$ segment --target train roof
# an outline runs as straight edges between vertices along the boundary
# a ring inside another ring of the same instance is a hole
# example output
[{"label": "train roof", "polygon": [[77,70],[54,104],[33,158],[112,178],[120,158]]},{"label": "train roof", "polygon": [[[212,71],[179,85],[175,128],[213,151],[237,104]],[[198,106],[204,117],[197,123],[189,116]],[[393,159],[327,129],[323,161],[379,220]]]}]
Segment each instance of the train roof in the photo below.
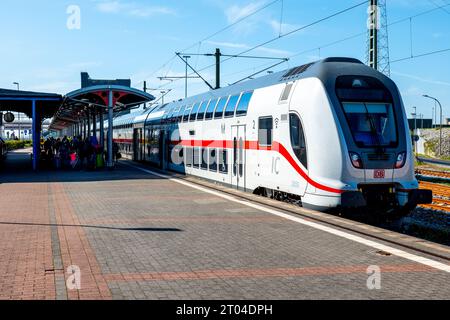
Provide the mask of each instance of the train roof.
[{"label": "train roof", "polygon": [[377,77],[385,77],[381,73],[365,65],[359,60],[354,58],[338,57],[330,57],[318,61],[309,63],[296,67],[260,77],[255,79],[249,80],[236,84],[203,93],[162,105],[152,107],[152,108],[141,113],[137,112],[134,113],[133,123],[139,123],[156,118],[161,117],[167,109],[173,106],[187,105],[202,101],[231,95],[242,92],[246,92],[282,83],[293,81],[304,78],[315,77],[325,80],[329,72],[338,73],[340,69],[345,69],[346,73],[352,70],[357,74],[363,73]]}]

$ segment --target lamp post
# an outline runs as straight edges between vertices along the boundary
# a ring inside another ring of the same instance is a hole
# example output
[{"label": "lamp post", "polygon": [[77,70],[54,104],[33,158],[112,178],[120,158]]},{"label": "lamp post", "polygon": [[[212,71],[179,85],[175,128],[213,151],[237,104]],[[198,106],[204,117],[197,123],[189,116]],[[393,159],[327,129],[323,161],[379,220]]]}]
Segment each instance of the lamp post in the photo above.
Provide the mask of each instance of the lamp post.
[{"label": "lamp post", "polygon": [[442,106],[438,99],[435,98],[428,95],[423,95],[423,97],[431,99],[438,103],[438,104],[440,108],[440,118],[439,122],[440,126],[440,130],[439,147],[439,156],[443,155],[442,154],[441,151],[442,153]]},{"label": "lamp post", "polygon": [[188,59],[192,57],[190,56],[185,55],[185,56],[182,57],[185,59],[186,68],[185,71],[185,98],[187,98],[188,93],[187,89],[188,83]]},{"label": "lamp post", "polygon": [[414,142],[414,149],[416,154],[417,152],[417,144],[416,139],[417,123],[417,107],[413,106],[414,112],[413,111],[412,115],[414,118],[414,128],[413,132]]},{"label": "lamp post", "polygon": [[[21,140],[21,129],[20,116],[20,112],[17,113],[18,129],[19,129],[18,136],[19,140]],[[17,91],[20,91],[20,86],[18,82],[13,82],[13,84],[17,86]]]}]

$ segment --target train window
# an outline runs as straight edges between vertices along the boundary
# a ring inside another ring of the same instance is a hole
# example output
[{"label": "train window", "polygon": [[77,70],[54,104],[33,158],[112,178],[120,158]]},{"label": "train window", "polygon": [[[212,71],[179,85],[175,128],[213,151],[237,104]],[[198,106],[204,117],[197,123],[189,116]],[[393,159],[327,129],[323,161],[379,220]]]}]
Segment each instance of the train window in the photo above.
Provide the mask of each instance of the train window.
[{"label": "train window", "polygon": [[181,164],[179,165],[184,166],[184,148],[181,146],[179,146],[179,157]]},{"label": "train window", "polygon": [[248,113],[247,112],[251,98],[252,98],[253,92],[247,92],[243,94],[240,100],[236,110],[236,116],[244,116]]},{"label": "train window", "polygon": [[233,165],[232,163],[233,171],[233,176],[236,176],[237,172],[237,155],[238,157],[237,150],[237,140],[236,136],[233,140]]},{"label": "train window", "polygon": [[183,165],[184,163],[184,156],[183,147],[179,145],[174,146],[172,145],[168,147],[171,155],[169,158],[170,163],[172,163],[176,165]]},{"label": "train window", "polygon": [[193,167],[198,168],[200,167],[200,148],[196,147],[194,147],[193,150]]},{"label": "train window", "polygon": [[162,121],[163,123],[166,122],[166,119],[167,121],[169,114],[170,116],[171,108],[170,108],[166,110],[165,111],[165,112],[162,118]]},{"label": "train window", "polygon": [[226,174],[228,173],[228,151],[225,149],[221,149],[223,150],[219,150],[219,172]]},{"label": "train window", "polygon": [[185,162],[187,167],[192,167],[193,161],[193,151],[192,147],[186,147],[186,149],[185,153],[186,157]]},{"label": "train window", "polygon": [[295,114],[290,114],[290,137],[292,146],[295,154],[304,167],[307,168],[307,157],[306,142],[302,125],[299,117]]},{"label": "train window", "polygon": [[242,177],[243,175],[244,157],[244,143],[242,137],[239,140],[239,162],[238,160],[239,176]]},{"label": "train window", "polygon": [[201,148],[201,169],[207,170],[208,168],[208,162],[207,164],[208,158],[208,153],[206,148]]},{"label": "train window", "polygon": [[239,95],[235,95],[231,97],[228,102],[225,111],[225,117],[230,117],[234,116],[234,114],[238,100],[239,100]]},{"label": "train window", "polygon": [[288,100],[292,87],[293,87],[293,83],[287,83],[285,87],[280,98],[280,102],[283,102]]},{"label": "train window", "polygon": [[356,143],[359,147],[372,147],[377,145],[386,146],[395,146],[397,141],[397,136],[394,112],[391,103],[348,103],[344,102],[343,105],[346,117],[353,136]]},{"label": "train window", "polygon": [[212,99],[209,104],[205,114],[205,119],[212,119],[215,108],[217,103],[217,99]]},{"label": "train window", "polygon": [[205,115],[205,112],[209,104],[208,101],[203,101],[205,102],[202,102],[199,108],[197,116],[197,120],[203,120]]},{"label": "train window", "polygon": [[209,148],[209,170],[212,171],[217,172],[217,162],[218,162],[216,149],[215,148],[211,148],[210,150]]},{"label": "train window", "polygon": [[189,119],[190,113],[192,109],[192,105],[191,107],[190,105],[186,107],[183,117],[183,122],[187,122]]},{"label": "train window", "polygon": [[218,103],[217,104],[214,115],[214,118],[222,118],[223,116],[224,111],[227,101],[228,97],[222,97],[224,98],[220,98]]},{"label": "train window", "polygon": [[177,118],[176,120],[177,122],[181,122],[186,106],[182,106],[179,111],[176,118]]},{"label": "train window", "polygon": [[195,121],[196,119],[197,112],[200,106],[200,103],[195,103],[192,108],[189,119],[191,121]]},{"label": "train window", "polygon": [[273,118],[271,117],[261,117],[263,118],[259,118],[258,125],[258,141],[259,145],[264,146],[271,146],[272,144],[272,138],[273,122]]},{"label": "train window", "polygon": [[176,116],[178,113],[180,109],[180,107],[174,107],[169,118],[170,118],[170,121],[173,122],[175,121]]}]

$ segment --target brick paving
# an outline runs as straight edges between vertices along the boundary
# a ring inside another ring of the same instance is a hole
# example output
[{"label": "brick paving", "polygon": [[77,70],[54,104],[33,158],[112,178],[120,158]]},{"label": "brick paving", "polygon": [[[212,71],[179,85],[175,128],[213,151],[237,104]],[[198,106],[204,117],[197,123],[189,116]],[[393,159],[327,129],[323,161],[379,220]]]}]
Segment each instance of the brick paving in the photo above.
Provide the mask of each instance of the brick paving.
[{"label": "brick paving", "polygon": [[[14,170],[2,170],[0,181],[0,299],[380,299],[450,299],[449,274],[398,257],[381,255],[371,248],[234,202],[123,166],[114,171],[86,172],[73,172],[69,171],[30,173],[25,166],[25,155],[13,154],[6,165],[12,165],[12,160],[18,160]],[[381,290],[368,290],[366,269],[371,265],[381,266]],[[73,265],[79,267],[81,272],[81,289],[68,288],[65,283],[74,277],[66,269]]]}]

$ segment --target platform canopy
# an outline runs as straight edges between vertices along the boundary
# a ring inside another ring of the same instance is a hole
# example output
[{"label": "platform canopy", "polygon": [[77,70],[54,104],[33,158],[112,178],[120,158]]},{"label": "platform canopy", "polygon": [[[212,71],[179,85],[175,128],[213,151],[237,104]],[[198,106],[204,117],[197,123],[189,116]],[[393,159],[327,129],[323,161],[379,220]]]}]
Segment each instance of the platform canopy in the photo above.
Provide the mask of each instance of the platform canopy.
[{"label": "platform canopy", "polygon": [[54,116],[63,100],[62,96],[58,94],[14,90],[4,89],[0,89],[0,111],[6,111],[20,112],[25,114],[32,119],[33,115],[33,100],[35,103],[36,107],[41,119],[50,118]]},{"label": "platform canopy", "polygon": [[65,96],[63,101],[60,107],[56,113],[49,128],[51,130],[61,130],[75,124],[79,123],[84,117],[87,112],[96,110],[107,114],[109,105],[109,93],[112,92],[112,105],[114,114],[154,100],[155,97],[143,91],[126,86],[118,85],[96,85],[76,90],[69,93]]},{"label": "platform canopy", "polygon": [[24,91],[4,89],[0,89],[0,111],[11,111],[23,113],[32,119],[33,158],[33,169],[37,171],[40,152],[40,137],[42,122],[43,119],[53,117],[57,111],[63,99],[61,95],[50,93],[44,93]]}]

